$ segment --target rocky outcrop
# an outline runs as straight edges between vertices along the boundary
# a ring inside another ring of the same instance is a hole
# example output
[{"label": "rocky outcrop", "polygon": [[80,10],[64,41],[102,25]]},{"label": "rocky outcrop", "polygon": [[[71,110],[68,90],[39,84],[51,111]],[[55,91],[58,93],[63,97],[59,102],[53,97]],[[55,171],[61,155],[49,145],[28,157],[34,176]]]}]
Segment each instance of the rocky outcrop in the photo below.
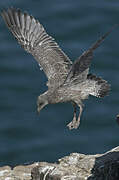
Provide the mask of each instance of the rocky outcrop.
[{"label": "rocky outcrop", "polygon": [[24,166],[25,165],[20,165],[13,168],[12,168],[9,166],[0,167],[0,180],[31,180],[31,171],[34,167],[38,166],[38,163],[33,163],[35,164]]},{"label": "rocky outcrop", "polygon": [[0,169],[0,180],[119,180],[119,147],[117,147],[106,153],[102,154],[90,155],[86,155],[77,153],[73,153],[68,156],[59,159],[57,163],[51,163],[43,162],[35,163],[31,165],[23,166],[16,166],[16,167],[12,169],[8,166],[2,167]]}]

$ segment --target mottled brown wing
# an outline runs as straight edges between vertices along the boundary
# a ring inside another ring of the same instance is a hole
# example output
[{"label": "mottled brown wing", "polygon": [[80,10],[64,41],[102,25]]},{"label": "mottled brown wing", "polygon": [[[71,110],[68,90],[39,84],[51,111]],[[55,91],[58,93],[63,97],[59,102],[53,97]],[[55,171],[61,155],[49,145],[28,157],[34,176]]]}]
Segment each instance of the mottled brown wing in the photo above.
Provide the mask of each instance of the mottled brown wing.
[{"label": "mottled brown wing", "polygon": [[72,64],[70,60],[65,54],[59,47],[52,37],[48,35],[41,24],[31,16],[26,13],[22,13],[19,9],[10,8],[7,10],[3,10],[1,14],[6,24],[9,29],[13,34],[15,36],[19,43],[25,50],[33,55],[45,73],[48,79],[48,83],[47,84],[49,88],[54,87],[54,88],[62,84],[64,81],[68,73],[69,69],[71,65]]},{"label": "mottled brown wing", "polygon": [[118,24],[114,26],[113,25],[112,29],[99,38],[90,48],[86,51],[76,60],[74,62],[69,72],[65,81],[65,83],[69,83],[70,81],[74,81],[78,80],[78,82],[83,81],[87,79],[88,71],[89,71],[89,67],[91,63],[93,56],[93,52],[102,42],[115,27],[119,25]]}]

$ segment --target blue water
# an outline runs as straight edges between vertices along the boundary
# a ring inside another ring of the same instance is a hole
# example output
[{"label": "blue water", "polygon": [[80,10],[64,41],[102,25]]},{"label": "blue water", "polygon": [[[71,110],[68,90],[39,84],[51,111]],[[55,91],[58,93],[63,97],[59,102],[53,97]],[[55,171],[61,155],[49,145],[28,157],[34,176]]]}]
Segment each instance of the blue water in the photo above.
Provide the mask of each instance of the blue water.
[{"label": "blue water", "polygon": [[[116,116],[119,112],[119,26],[112,32],[95,52],[90,71],[91,72],[103,77],[105,79],[111,84],[111,94],[103,99],[92,97],[85,101],[85,106],[82,117],[80,128],[76,130],[69,131],[66,126],[72,119],[73,111],[71,104],[65,104],[49,105],[42,110],[39,116],[36,110],[37,108],[36,104],[37,96],[44,92],[48,88],[45,86],[46,78],[43,72],[39,70],[39,67],[31,55],[25,52],[18,44],[6,27],[1,17],[0,20],[0,166],[5,165],[12,165],[35,162],[36,161],[45,161],[54,162],[59,158],[73,152],[77,152],[89,154],[98,153],[102,153],[118,145],[119,127],[116,122]],[[64,51],[73,61],[96,40],[101,35],[110,29],[115,24],[119,23],[119,1],[95,0],[90,0],[90,2],[83,0],[78,1],[70,0],[54,0],[50,1],[46,0],[31,0],[27,1],[21,0],[7,0],[3,1],[0,1],[0,9],[11,7],[17,7],[28,12],[39,19],[49,34],[53,36]]]}]

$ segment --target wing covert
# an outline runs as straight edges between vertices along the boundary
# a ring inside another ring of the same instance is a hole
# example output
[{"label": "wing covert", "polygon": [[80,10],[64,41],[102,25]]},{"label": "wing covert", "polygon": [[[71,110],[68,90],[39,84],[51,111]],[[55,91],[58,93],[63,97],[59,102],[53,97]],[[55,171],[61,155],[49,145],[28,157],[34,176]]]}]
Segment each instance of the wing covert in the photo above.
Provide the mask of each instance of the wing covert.
[{"label": "wing covert", "polygon": [[9,8],[7,11],[3,10],[1,14],[6,24],[9,29],[13,34],[18,41],[21,46],[28,52],[32,54],[34,56],[38,63],[42,68],[46,75],[48,79],[48,84],[47,82],[48,87],[56,87],[62,84],[64,81],[68,73],[70,67],[72,63],[68,57],[65,54],[59,47],[52,37],[48,35],[43,27],[39,22],[39,21],[34,19],[34,17],[29,15],[26,13],[22,13],[19,9]]},{"label": "wing covert", "polygon": [[66,78],[65,82],[69,82],[74,80],[75,82],[75,79],[78,79],[78,83],[79,81],[83,81],[86,80],[88,74],[89,68],[90,65],[93,57],[93,52],[102,42],[111,32],[117,25],[118,27],[118,24],[117,24],[111,28],[110,31],[107,32],[96,41],[90,48],[86,51],[76,60],[74,62]]}]

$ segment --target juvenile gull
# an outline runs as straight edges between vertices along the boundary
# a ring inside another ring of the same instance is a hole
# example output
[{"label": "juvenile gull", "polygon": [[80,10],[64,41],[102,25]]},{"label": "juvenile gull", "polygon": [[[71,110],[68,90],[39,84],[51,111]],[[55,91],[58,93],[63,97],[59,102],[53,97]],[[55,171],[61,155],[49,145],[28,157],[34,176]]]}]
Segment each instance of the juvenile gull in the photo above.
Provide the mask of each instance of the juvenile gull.
[{"label": "juvenile gull", "polygon": [[[9,29],[13,34],[18,41],[21,46],[28,52],[32,54],[45,73],[48,79],[47,85],[49,89],[44,93],[39,96],[37,101],[38,109],[38,113],[45,106],[48,104],[52,104],[66,102],[71,102],[74,108],[73,120],[67,125],[69,129],[73,129],[73,128],[77,129],[80,123],[80,119],[83,109],[83,105],[82,101],[88,98],[89,94],[98,97],[104,97],[108,92],[111,86],[107,82],[101,78],[89,73],[89,68],[93,56],[93,52],[100,44],[104,39],[111,31],[111,30],[98,39],[93,45],[78,58],[73,63],[64,52],[60,49],[58,45],[52,37],[48,35],[43,27],[38,20],[31,16],[26,13],[21,12],[21,10],[13,8],[8,8],[7,10],[3,10],[1,14],[6,24]],[[79,117],[76,116],[76,105],[80,108]]]}]

